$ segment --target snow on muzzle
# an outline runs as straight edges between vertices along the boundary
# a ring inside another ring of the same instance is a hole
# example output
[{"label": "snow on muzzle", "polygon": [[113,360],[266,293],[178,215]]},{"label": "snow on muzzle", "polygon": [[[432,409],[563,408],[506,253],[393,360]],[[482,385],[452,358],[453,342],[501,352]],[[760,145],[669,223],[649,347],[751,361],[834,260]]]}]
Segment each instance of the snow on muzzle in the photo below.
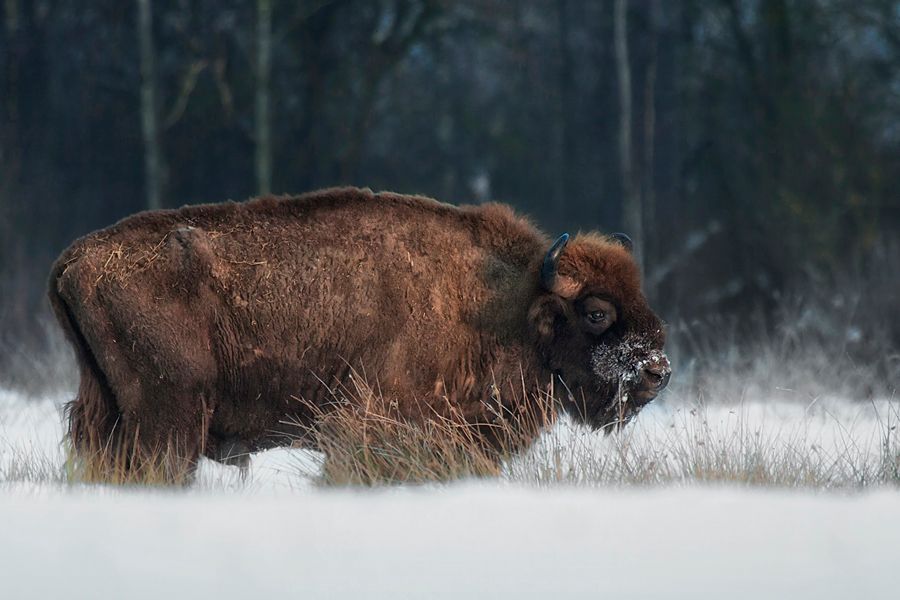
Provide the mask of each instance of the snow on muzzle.
[{"label": "snow on muzzle", "polygon": [[617,391],[617,399],[621,402],[631,400],[646,404],[668,385],[672,370],[668,358],[662,350],[652,347],[650,340],[631,333],[616,344],[602,344],[595,347],[592,354],[592,368],[595,375],[603,386],[613,386]]}]

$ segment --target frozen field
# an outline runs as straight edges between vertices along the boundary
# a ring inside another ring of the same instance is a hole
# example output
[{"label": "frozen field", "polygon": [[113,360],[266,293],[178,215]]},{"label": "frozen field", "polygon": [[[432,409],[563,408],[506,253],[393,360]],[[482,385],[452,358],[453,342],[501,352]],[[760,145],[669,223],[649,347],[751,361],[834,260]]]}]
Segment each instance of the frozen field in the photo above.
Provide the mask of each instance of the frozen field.
[{"label": "frozen field", "polygon": [[[646,410],[623,436],[607,439],[563,425],[496,480],[368,491],[320,488],[312,482],[317,456],[287,449],[256,455],[248,482],[240,480],[236,469],[204,462],[198,482],[188,491],[154,491],[65,484],[62,476],[58,404],[52,400],[27,402],[10,393],[0,393],[0,598],[277,598],[545,598],[549,596],[580,598],[890,598],[900,589],[900,496],[895,485],[850,486],[850,490],[828,491],[828,480],[840,484],[883,471],[885,456],[895,457],[890,433],[897,415],[897,401],[863,404],[823,401],[811,404],[781,402],[693,408],[661,403]],[[724,468],[787,468],[812,462],[817,479],[810,489],[759,487],[764,480],[715,484],[699,470],[695,480],[685,474],[699,464],[713,469],[718,453],[732,453]],[[669,463],[639,472],[639,462],[648,460]],[[771,455],[743,457],[769,448]]]},{"label": "frozen field", "polygon": [[330,491],[252,494],[96,492],[47,490],[39,494],[3,494],[0,509],[5,521],[0,542],[0,579],[4,598],[515,598],[891,598],[900,587],[897,540],[900,535],[900,496],[888,490],[849,497],[776,492],[688,489],[613,491],[566,489],[539,491],[501,485],[463,484],[440,489],[402,489],[376,492]]}]

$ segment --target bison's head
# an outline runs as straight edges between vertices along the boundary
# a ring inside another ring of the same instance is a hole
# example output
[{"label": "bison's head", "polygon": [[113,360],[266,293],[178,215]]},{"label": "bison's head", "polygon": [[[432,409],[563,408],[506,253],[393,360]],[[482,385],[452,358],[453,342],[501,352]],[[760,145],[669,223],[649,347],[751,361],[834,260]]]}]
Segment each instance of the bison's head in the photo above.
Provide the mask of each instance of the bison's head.
[{"label": "bison's head", "polygon": [[578,236],[569,243],[569,235],[561,236],[547,253],[540,268],[541,292],[531,308],[529,318],[546,366],[555,374],[558,395],[567,411],[579,420],[597,428],[626,422],[663,389],[668,382],[671,372],[668,360],[663,351],[665,336],[662,323],[649,307],[640,288],[640,277],[628,237],[618,233],[608,237],[587,234]]}]

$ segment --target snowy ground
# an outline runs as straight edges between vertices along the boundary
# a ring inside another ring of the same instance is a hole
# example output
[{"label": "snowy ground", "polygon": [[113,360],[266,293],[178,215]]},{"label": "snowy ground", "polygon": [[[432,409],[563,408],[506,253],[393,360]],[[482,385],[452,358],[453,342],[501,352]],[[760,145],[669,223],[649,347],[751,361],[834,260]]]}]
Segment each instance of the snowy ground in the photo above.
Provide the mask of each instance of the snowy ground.
[{"label": "snowy ground", "polygon": [[[316,456],[298,451],[273,451],[254,457],[250,481],[242,484],[235,469],[204,462],[198,483],[189,491],[153,491],[65,485],[57,474],[62,459],[57,401],[28,401],[0,391],[0,598],[243,598],[290,597],[313,598],[587,598],[890,598],[900,589],[900,492],[891,487],[859,492],[818,492],[689,485],[659,487],[555,486],[538,489],[505,480],[365,491],[317,489],[305,477]],[[663,402],[642,413],[629,433],[634,444],[650,447],[733,437],[735,431],[790,448],[813,447],[840,456],[852,447],[857,460],[878,459],[887,417],[898,403],[822,403],[773,402],[693,409]],[[610,440],[564,427],[549,446],[590,444],[598,456],[615,449]],[[42,465],[50,476],[35,477],[22,470],[26,460]],[[547,443],[536,448],[530,464],[544,457]]]},{"label": "snowy ground", "polygon": [[846,497],[720,490],[597,491],[568,489],[551,492],[472,484],[442,489],[404,489],[367,493],[350,491],[257,495],[98,493],[89,491],[0,496],[0,513],[6,517],[0,538],[0,582],[5,598],[448,598],[772,598],[890,598],[900,589],[897,540],[900,533],[900,497],[889,491]]}]

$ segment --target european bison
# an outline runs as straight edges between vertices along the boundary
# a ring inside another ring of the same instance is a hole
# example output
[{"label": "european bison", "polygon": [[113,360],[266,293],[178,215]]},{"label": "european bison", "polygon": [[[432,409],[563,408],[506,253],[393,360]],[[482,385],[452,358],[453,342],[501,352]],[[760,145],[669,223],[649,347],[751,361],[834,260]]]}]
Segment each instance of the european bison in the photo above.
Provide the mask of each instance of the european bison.
[{"label": "european bison", "polygon": [[453,413],[487,432],[499,413],[516,414],[549,392],[565,410],[596,429],[623,422],[656,396],[669,379],[662,324],[645,302],[627,236],[590,233],[552,241],[505,205],[454,206],[421,197],[342,187],[300,195],[141,213],[75,241],[54,263],[48,298],[77,355],[82,375],[77,397],[69,406],[69,436],[77,454],[95,453],[132,443],[149,454],[173,441],[192,463],[200,454],[225,460],[237,449],[252,450],[290,443],[297,430],[289,422],[309,425],[333,400],[332,390],[363,369],[388,404],[410,420]]}]

